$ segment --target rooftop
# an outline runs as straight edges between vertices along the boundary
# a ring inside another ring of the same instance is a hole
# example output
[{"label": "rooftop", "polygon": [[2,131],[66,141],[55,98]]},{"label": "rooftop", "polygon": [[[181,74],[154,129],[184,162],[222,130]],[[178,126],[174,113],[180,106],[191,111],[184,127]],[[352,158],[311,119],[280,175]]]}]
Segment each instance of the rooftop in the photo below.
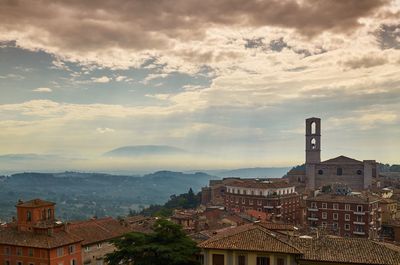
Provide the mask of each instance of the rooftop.
[{"label": "rooftop", "polygon": [[55,232],[51,235],[44,234],[40,234],[29,232],[25,232],[19,231],[12,227],[8,228],[4,228],[3,230],[0,230],[0,244],[19,246],[27,247],[42,248],[48,249],[55,248],[66,245],[76,243],[82,241],[80,237],[71,234],[64,231],[59,231]]},{"label": "rooftop", "polygon": [[283,188],[294,187],[293,185],[289,184],[285,181],[280,179],[275,181],[263,181],[252,179],[241,179],[233,182],[229,184],[226,185],[235,187],[256,188],[261,188],[266,189],[275,188]]},{"label": "rooftop", "polygon": [[307,198],[307,201],[311,201],[332,202],[338,202],[359,203],[369,203],[382,200],[381,199],[381,198],[377,196],[371,195],[373,194],[364,193],[358,194],[342,195],[336,194],[327,193],[323,194],[319,194],[316,196]]},{"label": "rooftop", "polygon": [[53,206],[56,204],[53,202],[47,201],[40,199],[36,198],[38,199],[35,199],[24,202],[20,200],[17,204],[16,206],[19,207],[30,207],[34,208],[38,207]]},{"label": "rooftop", "polygon": [[83,239],[82,245],[88,245],[93,244],[99,242],[107,241],[121,236],[126,233],[130,232],[132,230],[120,224],[120,222],[110,217],[99,219],[94,219],[83,221],[74,222],[69,224],[69,232]]},{"label": "rooftop", "polygon": [[320,162],[323,164],[362,164],[363,162],[358,160],[341,155],[341,156]]},{"label": "rooftop", "polygon": [[292,244],[298,248],[301,249],[304,254],[302,260],[342,263],[349,264],[347,263],[364,264],[376,264],[396,265],[400,264],[400,251],[394,247],[389,247],[385,244],[366,239],[355,238],[324,237],[317,239],[298,238],[290,240]]},{"label": "rooftop", "polygon": [[270,252],[283,253],[298,254],[302,253],[297,248],[286,243],[277,238],[274,233],[260,225],[254,224],[247,224],[223,232],[199,244],[199,248],[215,249],[234,250],[257,251]]}]

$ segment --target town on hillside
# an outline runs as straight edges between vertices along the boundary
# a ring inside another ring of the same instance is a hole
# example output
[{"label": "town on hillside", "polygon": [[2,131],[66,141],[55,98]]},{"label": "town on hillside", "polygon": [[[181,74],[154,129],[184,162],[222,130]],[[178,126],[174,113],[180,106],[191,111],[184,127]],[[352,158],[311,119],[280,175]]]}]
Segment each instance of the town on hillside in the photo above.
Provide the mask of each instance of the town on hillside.
[{"label": "town on hillside", "polygon": [[237,265],[321,265],[329,264],[342,265],[358,264],[379,265],[400,265],[400,191],[396,178],[379,170],[376,160],[359,160],[342,155],[321,162],[321,121],[318,117],[305,120],[305,164],[291,170],[282,178],[248,178],[228,177],[212,181],[197,194],[191,188],[187,193],[172,197],[163,205],[153,205],[140,211],[133,211],[127,216],[117,218],[107,217],[94,217],[87,220],[58,220],[57,215],[57,204],[42,198],[33,198],[27,201],[17,200],[15,216],[12,221],[2,224],[0,230],[0,263],[7,265],[55,265],[156,264],[161,257],[168,264]]}]

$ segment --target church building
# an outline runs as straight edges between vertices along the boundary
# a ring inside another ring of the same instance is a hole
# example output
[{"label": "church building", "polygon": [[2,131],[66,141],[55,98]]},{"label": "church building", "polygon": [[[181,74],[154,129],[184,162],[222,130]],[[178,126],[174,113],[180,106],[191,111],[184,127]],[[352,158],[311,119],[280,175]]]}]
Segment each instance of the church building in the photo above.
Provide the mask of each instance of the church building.
[{"label": "church building", "polygon": [[327,185],[340,183],[349,186],[354,192],[371,188],[372,178],[376,178],[378,171],[376,160],[364,160],[362,161],[344,156],[339,156],[325,161],[321,161],[321,119],[313,117],[314,118],[308,118],[305,123],[306,127],[305,133],[306,143],[305,176],[306,188],[311,189],[316,189]]}]

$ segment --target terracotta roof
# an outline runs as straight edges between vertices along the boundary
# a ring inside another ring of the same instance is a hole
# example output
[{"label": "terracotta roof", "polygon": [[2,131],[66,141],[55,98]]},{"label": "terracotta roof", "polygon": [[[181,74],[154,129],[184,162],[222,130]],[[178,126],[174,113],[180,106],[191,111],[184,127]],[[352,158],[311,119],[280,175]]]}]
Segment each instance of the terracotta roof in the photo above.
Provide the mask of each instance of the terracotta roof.
[{"label": "terracotta roof", "polygon": [[248,180],[237,180],[229,184],[226,185],[228,186],[237,187],[256,188],[266,188],[264,189],[273,188],[283,188],[294,187],[294,185],[286,183],[285,181],[266,181]]},{"label": "terracotta roof", "polygon": [[400,265],[400,252],[395,250],[394,248],[390,248],[380,243],[366,239],[329,237],[325,237],[318,239],[304,239],[297,238],[290,240],[293,244],[303,251],[304,254],[301,259],[310,261],[335,262],[339,263],[342,262],[346,264],[350,263],[363,264],[375,264],[396,265]]},{"label": "terracotta roof", "polygon": [[214,249],[238,250],[253,251],[274,252],[281,253],[300,254],[301,252],[296,248],[278,239],[272,232],[257,224],[248,224],[233,228],[219,234],[197,245],[201,248]]},{"label": "terracotta roof", "polygon": [[265,222],[261,222],[257,225],[259,225],[269,230],[274,231],[292,231],[294,230],[294,226],[292,225],[280,223]]},{"label": "terracotta roof", "polygon": [[305,175],[305,170],[298,170],[292,169],[286,174],[289,175]]},{"label": "terracotta roof", "polygon": [[355,164],[362,164],[363,162],[358,160],[341,155],[342,156],[338,156],[338,157],[323,161],[321,164]]},{"label": "terracotta roof", "polygon": [[328,194],[320,194],[315,197],[310,197],[305,200],[310,201],[316,201],[327,202],[325,201],[332,202],[340,202],[359,203],[368,203],[378,201],[382,200],[381,199],[380,197],[369,194],[360,194],[348,195]]},{"label": "terracotta roof", "polygon": [[119,221],[109,217],[105,218],[99,219],[93,219],[85,221],[74,222],[69,224],[69,232],[84,239],[83,240],[82,245],[88,245],[93,244],[99,242],[107,241],[121,236],[126,233],[131,232],[131,229],[125,227],[119,223]]},{"label": "terracotta roof", "polygon": [[29,201],[23,202],[22,201],[16,204],[17,207],[35,207],[52,206],[56,204],[53,202],[47,201],[40,199],[34,199]]},{"label": "terracotta roof", "polygon": [[38,248],[44,248],[49,249],[71,244],[76,243],[82,241],[81,237],[65,232],[67,231],[59,231],[55,232],[51,235],[43,234],[39,234],[31,232],[26,232],[18,231],[14,228],[5,228],[4,230],[0,230],[0,244],[19,246]]}]

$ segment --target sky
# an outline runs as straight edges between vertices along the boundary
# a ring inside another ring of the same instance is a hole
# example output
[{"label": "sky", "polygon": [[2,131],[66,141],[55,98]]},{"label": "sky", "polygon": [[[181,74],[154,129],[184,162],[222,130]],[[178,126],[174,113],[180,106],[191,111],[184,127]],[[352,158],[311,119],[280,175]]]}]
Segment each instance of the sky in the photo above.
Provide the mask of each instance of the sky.
[{"label": "sky", "polygon": [[[400,1],[380,0],[266,0],[174,0],[56,1],[0,0],[0,166],[2,170],[17,171],[42,170],[83,170],[94,171],[148,169],[182,169],[293,166],[304,162],[304,119],[319,116],[322,120],[322,159],[343,155],[359,159],[373,159],[386,163],[400,163]],[[183,156],[138,157],[120,159],[101,156],[106,152],[119,147],[137,145],[166,145],[186,150]]]}]

